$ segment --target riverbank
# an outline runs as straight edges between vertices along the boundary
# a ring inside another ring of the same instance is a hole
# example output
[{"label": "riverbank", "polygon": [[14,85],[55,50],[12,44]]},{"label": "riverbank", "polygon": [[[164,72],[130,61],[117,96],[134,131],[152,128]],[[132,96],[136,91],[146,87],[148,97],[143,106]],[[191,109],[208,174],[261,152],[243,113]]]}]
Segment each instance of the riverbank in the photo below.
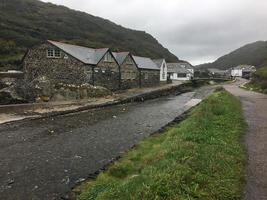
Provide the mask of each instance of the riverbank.
[{"label": "riverbank", "polygon": [[80,101],[59,102],[39,103],[26,104],[8,105],[4,105],[0,106],[0,124],[14,121],[30,119],[42,118],[51,117],[73,113],[91,109],[100,108],[121,104],[132,102],[136,102],[143,101],[160,97],[170,95],[176,95],[191,91],[195,88],[205,85],[208,82],[204,81],[197,81],[196,83],[188,82],[176,82],[172,84],[162,85],[158,87],[148,88],[137,88],[124,91],[118,93],[114,93],[114,95],[101,98],[93,98],[88,100]]},{"label": "riverbank", "polygon": [[30,120],[23,120],[12,123],[8,123],[0,125],[0,174],[2,174],[0,181],[0,197],[6,200],[23,199],[25,198],[45,200],[50,199],[66,199],[65,194],[80,182],[84,180],[89,176],[104,169],[104,167],[122,155],[145,138],[160,130],[207,96],[212,93],[213,87],[207,86],[195,89],[193,92],[187,92],[180,95],[170,95],[141,102],[136,102],[93,109],[53,117],[41,118]]},{"label": "riverbank", "polygon": [[102,173],[94,180],[84,183],[73,190],[77,195],[79,200],[94,199],[186,199],[197,198],[204,199],[240,199],[244,182],[246,157],[244,148],[239,142],[245,131],[246,127],[241,110],[241,106],[238,100],[225,91],[217,91],[202,102],[198,107],[193,109],[186,120],[170,127],[163,134],[156,134],[144,140],[135,148],[127,153],[117,162],[109,167],[106,172]]}]

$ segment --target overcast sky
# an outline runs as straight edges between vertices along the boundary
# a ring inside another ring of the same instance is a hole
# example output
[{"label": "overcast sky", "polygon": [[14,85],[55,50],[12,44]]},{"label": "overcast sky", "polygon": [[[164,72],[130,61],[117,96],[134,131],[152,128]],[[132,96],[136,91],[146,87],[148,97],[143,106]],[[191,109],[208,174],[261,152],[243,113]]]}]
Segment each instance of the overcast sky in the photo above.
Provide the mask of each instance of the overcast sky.
[{"label": "overcast sky", "polygon": [[245,44],[261,40],[267,40],[267,0],[42,0],[44,1],[67,6],[73,9],[84,11],[93,15],[108,19],[116,23],[132,29],[143,30],[151,34],[164,46],[181,59],[187,60],[194,64],[198,64],[213,61],[217,58]]}]

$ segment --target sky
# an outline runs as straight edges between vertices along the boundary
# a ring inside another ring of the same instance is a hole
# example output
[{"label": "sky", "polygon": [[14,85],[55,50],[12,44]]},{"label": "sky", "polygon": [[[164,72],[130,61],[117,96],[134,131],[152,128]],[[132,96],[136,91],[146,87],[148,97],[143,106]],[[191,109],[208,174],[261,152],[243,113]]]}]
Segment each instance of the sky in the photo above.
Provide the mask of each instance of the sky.
[{"label": "sky", "polygon": [[230,52],[246,44],[261,40],[267,40],[267,0],[42,0],[44,1],[66,6],[73,9],[83,11],[93,15],[108,19],[125,27],[145,31],[153,36],[165,47],[178,57],[188,61],[195,65],[216,60],[217,58]]}]

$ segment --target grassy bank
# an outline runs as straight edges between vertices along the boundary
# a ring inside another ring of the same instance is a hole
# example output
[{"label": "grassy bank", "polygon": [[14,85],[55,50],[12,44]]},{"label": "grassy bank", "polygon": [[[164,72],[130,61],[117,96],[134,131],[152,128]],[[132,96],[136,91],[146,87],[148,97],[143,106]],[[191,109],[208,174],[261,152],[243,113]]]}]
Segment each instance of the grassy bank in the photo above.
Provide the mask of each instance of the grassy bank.
[{"label": "grassy bank", "polygon": [[245,130],[245,123],[242,117],[241,109],[239,101],[228,93],[224,91],[217,91],[210,96],[190,112],[188,118],[179,124],[170,127],[162,134],[156,134],[144,140],[134,149],[125,154],[120,160],[108,168],[106,172],[100,174],[95,181],[91,181],[84,183],[73,191],[79,193],[78,200],[104,199],[108,200],[112,199],[131,200],[149,199],[153,200],[158,199],[180,200],[185,199],[201,199],[205,200],[212,199],[223,199],[227,200],[240,199],[241,195],[242,186],[244,182],[244,172],[246,160],[245,152],[241,142],[241,137]]},{"label": "grassy bank", "polygon": [[259,92],[267,94],[267,67],[264,67],[259,69],[254,73],[251,81],[245,85],[245,89],[252,90],[258,92]]}]

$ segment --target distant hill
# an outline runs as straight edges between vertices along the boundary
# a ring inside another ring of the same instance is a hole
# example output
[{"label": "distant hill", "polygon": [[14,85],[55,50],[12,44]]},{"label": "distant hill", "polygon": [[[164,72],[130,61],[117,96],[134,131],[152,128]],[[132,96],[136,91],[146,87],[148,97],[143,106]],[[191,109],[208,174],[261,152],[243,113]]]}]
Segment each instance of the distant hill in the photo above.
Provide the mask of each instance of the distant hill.
[{"label": "distant hill", "polygon": [[246,64],[253,65],[257,67],[267,66],[267,41],[257,41],[257,42],[249,44],[246,45],[226,55],[221,57],[214,62],[212,63],[208,63],[196,66],[196,68],[202,69],[213,68],[224,69],[228,69],[236,66],[242,64]]},{"label": "distant hill", "polygon": [[138,31],[125,28],[110,21],[86,13],[73,10],[63,6],[58,6],[50,3],[46,3],[36,0],[0,0],[0,70],[11,68],[19,64],[20,59],[28,48],[38,44],[48,39],[62,41],[80,45],[98,48],[105,47],[109,47],[113,50],[128,51],[141,56],[147,56],[153,58],[165,58],[170,62],[178,61],[178,58],[161,45],[155,38],[143,31]]}]

